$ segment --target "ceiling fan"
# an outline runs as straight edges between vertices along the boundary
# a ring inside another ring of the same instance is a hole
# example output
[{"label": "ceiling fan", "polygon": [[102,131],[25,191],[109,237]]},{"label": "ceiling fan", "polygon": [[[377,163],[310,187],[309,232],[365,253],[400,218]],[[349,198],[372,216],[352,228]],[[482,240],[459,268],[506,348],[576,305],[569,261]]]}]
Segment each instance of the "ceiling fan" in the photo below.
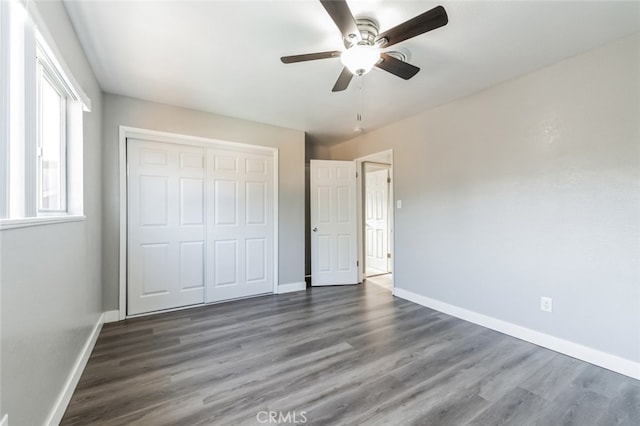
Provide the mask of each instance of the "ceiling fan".
[{"label": "ceiling fan", "polygon": [[386,31],[379,34],[377,22],[369,18],[354,18],[345,0],[319,0],[342,34],[346,50],[321,52],[281,57],[281,61],[286,64],[314,60],[340,57],[344,67],[333,88],[333,92],[342,91],[346,89],[354,75],[362,76],[371,70],[374,66],[407,80],[419,72],[420,68],[405,62],[406,57],[400,52],[383,52],[382,50],[403,41],[446,25],[448,21],[447,13],[442,6],[438,6]]}]

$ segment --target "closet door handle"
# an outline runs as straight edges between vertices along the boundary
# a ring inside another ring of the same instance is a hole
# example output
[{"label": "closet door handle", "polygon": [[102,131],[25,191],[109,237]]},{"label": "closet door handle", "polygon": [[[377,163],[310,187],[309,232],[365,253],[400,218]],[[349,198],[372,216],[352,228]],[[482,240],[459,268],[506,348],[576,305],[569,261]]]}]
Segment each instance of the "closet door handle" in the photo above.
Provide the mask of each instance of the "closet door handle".
[{"label": "closet door handle", "polygon": [[317,227],[315,227],[311,230],[314,232],[317,232],[318,228],[317,230]]}]

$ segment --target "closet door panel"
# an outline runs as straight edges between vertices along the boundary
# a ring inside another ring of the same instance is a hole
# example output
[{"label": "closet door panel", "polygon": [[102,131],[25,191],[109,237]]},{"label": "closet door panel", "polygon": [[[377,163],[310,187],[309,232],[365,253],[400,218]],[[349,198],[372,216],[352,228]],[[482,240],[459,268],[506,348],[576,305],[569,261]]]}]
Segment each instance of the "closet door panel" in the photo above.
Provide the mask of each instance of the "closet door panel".
[{"label": "closet door panel", "polygon": [[221,149],[207,149],[207,208],[209,219],[207,230],[207,248],[214,255],[208,257],[207,302],[213,302],[273,292],[274,234],[274,183],[273,156],[269,154]]},{"label": "closet door panel", "polygon": [[205,192],[204,149],[184,145],[163,143],[138,139],[127,139],[128,185],[128,207],[127,314],[132,315],[196,304],[204,303],[205,211]]}]

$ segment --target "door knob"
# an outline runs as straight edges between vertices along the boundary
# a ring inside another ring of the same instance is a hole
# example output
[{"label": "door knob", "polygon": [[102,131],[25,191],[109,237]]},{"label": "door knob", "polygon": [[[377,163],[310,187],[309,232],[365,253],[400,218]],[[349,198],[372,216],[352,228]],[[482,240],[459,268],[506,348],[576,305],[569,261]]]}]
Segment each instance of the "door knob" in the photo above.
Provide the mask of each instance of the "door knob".
[{"label": "door knob", "polygon": [[317,227],[315,227],[311,230],[314,232],[317,232],[318,228],[317,230]]}]

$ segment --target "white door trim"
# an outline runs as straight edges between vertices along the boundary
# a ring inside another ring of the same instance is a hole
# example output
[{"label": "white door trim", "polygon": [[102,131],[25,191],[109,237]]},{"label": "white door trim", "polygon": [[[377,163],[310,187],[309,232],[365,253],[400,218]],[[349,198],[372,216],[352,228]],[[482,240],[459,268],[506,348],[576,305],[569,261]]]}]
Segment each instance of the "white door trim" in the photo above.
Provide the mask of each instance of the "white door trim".
[{"label": "white door trim", "polygon": [[364,203],[363,182],[364,169],[363,164],[366,161],[380,161],[380,157],[384,156],[389,158],[390,169],[389,174],[391,181],[389,188],[389,207],[390,239],[390,246],[391,258],[390,271],[392,274],[392,284],[395,289],[395,231],[394,212],[395,208],[394,187],[393,149],[389,149],[354,159],[358,173],[357,182],[357,205],[358,227],[358,259],[361,260],[359,268],[359,279],[361,283],[366,278],[365,264],[364,237],[363,233],[364,223],[364,214],[363,207]]},{"label": "white door trim", "polygon": [[127,174],[126,143],[127,138],[137,138],[166,143],[192,145],[204,147],[219,147],[228,149],[262,151],[273,154],[274,175],[274,219],[273,258],[274,262],[273,269],[273,294],[278,294],[278,265],[279,259],[278,250],[279,230],[278,225],[279,221],[278,214],[278,167],[279,153],[278,148],[240,143],[182,134],[151,130],[120,125],[119,130],[119,257],[119,320],[126,319],[127,275]]}]

